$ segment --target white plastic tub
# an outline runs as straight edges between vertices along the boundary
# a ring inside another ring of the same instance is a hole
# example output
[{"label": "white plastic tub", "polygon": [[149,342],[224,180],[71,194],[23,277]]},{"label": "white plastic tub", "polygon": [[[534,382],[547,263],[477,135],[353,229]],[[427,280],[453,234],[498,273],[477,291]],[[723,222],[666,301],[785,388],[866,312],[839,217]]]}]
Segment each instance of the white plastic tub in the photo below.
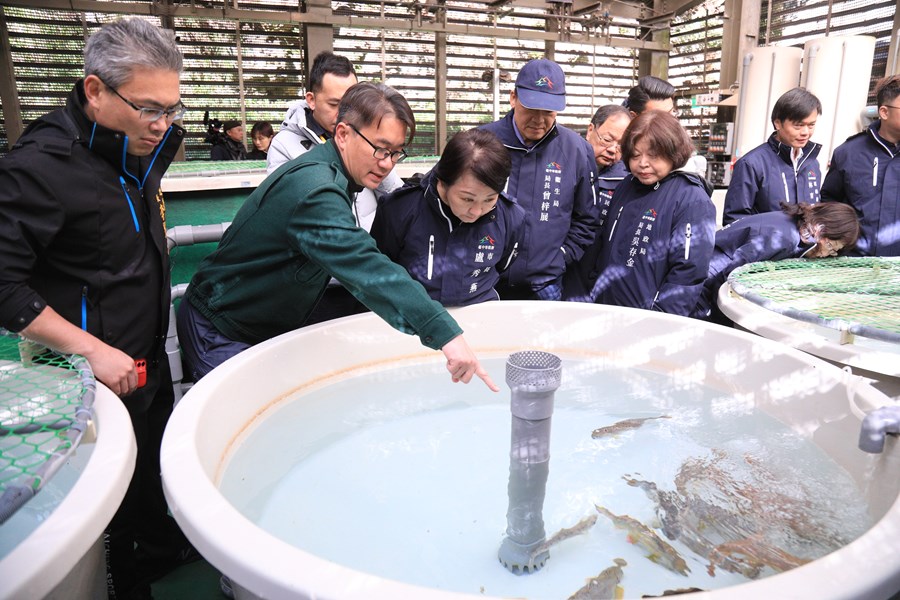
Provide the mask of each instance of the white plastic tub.
[{"label": "white plastic tub", "polygon": [[739,328],[776,341],[816,356],[843,368],[850,368],[853,373],[872,380],[875,387],[895,399],[900,398],[900,344],[854,336],[846,341],[841,331],[802,321],[780,314],[753,303],[734,293],[727,281],[719,290],[718,303],[721,310]]},{"label": "white plastic tub", "polygon": [[[68,463],[81,473],[72,487],[46,520],[37,524],[33,532],[0,560],[0,598],[14,600],[46,598],[72,599],[106,599],[106,570],[103,536],[106,527],[123,499],[134,470],[136,447],[130,418],[120,399],[99,383],[94,402],[96,439],[83,441]],[[17,513],[5,525],[20,517]]]},{"label": "white plastic tub", "polygon": [[[454,311],[471,345],[482,357],[504,358],[512,352],[529,348],[546,350],[564,358],[600,354],[625,366],[668,365],[674,384],[681,378],[708,378],[735,391],[822,448],[855,479],[877,524],[849,545],[803,567],[741,585],[684,597],[746,600],[764,598],[888,598],[900,588],[900,443],[890,438],[882,455],[867,455],[856,448],[862,415],[888,402],[888,398],[860,379],[806,354],[742,332],[654,312],[579,304],[540,302],[493,302]],[[198,383],[176,408],[163,439],[162,466],[164,486],[173,514],[190,540],[211,564],[230,576],[238,586],[239,597],[392,600],[398,598],[429,600],[486,596],[458,594],[420,587],[359,572],[293,547],[258,527],[235,508],[216,486],[240,440],[294,391],[351,369],[418,360],[442,362],[442,355],[420,347],[417,339],[397,333],[373,315],[359,315],[295,331],[259,345],[233,358]],[[502,385],[503,373],[491,374]],[[460,385],[459,394],[471,393]]]}]

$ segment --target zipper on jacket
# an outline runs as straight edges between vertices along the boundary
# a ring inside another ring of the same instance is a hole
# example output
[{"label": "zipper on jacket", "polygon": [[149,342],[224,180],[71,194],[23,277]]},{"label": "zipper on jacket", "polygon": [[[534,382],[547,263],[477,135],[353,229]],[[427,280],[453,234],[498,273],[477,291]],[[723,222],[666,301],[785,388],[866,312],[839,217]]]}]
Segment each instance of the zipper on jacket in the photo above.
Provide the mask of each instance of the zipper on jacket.
[{"label": "zipper on jacket", "polygon": [[616,227],[619,219],[624,208],[624,206],[620,207],[616,217],[611,228],[611,231],[609,236],[608,241],[611,241]]},{"label": "zipper on jacket", "polygon": [[82,330],[87,331],[87,294],[88,290],[87,286],[82,286],[81,309],[81,326]]},{"label": "zipper on jacket", "polygon": [[515,242],[511,252],[506,262],[503,267],[503,270],[507,270],[511,263],[511,261],[516,257],[517,253],[518,242]]},{"label": "zipper on jacket", "polygon": [[427,279],[432,280],[434,257],[434,248],[435,244],[434,235],[430,235],[429,240],[429,244],[427,266]]},{"label": "zipper on jacket", "polygon": [[872,184],[873,187],[877,187],[877,179],[878,173],[877,175],[878,163],[878,158],[877,155],[874,159],[873,165]]},{"label": "zipper on jacket", "polygon": [[[782,171],[781,176],[783,181],[783,185],[785,194],[785,201],[786,203],[790,203],[790,197],[788,185],[787,183],[785,174]],[[795,174],[795,180],[796,178],[796,172]]]},{"label": "zipper on jacket", "polygon": [[129,194],[127,188],[124,178],[121,176],[119,177],[120,183],[122,188],[129,206],[136,232],[140,232],[139,223],[136,214],[134,206]]},{"label": "zipper on jacket", "polygon": [[685,248],[684,259],[687,260],[689,259],[691,242],[692,233],[691,228],[691,224],[688,222],[685,227]]}]

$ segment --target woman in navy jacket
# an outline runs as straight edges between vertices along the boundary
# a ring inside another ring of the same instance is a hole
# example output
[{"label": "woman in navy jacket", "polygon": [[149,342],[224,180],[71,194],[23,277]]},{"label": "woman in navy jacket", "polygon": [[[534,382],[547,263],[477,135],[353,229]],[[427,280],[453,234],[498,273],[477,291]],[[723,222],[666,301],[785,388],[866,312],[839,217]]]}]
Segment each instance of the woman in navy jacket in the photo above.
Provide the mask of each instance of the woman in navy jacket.
[{"label": "woman in navy jacket", "polygon": [[795,204],[781,203],[782,211],[762,213],[744,217],[715,233],[715,246],[701,296],[693,316],[723,324],[731,323],[719,310],[716,301],[719,288],[734,269],[748,263],[801,257],[816,258],[834,256],[853,247],[860,233],[859,219],[851,206],[839,203]]},{"label": "woman in navy jacket", "polygon": [[510,155],[496,136],[488,131],[475,129],[456,134],[450,141],[436,166],[419,184],[402,188],[383,198],[377,209],[371,232],[380,250],[395,262],[405,267],[413,278],[423,285],[431,298],[447,306],[462,306],[500,298],[495,289],[501,273],[509,267],[521,247],[525,213],[521,207],[501,193],[510,174]]},{"label": "woman in navy jacket", "polygon": [[675,170],[686,164],[693,150],[692,141],[673,115],[661,111],[647,111],[633,120],[626,131],[622,146],[622,155],[631,173],[617,189],[610,206],[609,215],[599,233],[602,246],[597,265],[598,278],[592,289],[591,298],[594,302],[655,310],[687,316],[695,308],[706,275],[714,241],[715,209],[710,199],[708,183],[696,174]]}]

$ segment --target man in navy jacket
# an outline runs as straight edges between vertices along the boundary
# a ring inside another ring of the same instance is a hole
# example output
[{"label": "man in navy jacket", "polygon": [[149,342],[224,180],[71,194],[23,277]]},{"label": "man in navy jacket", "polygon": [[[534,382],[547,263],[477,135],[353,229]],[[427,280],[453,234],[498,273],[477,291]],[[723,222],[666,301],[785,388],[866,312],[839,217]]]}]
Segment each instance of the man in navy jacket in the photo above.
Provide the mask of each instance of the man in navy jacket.
[{"label": "man in navy jacket", "polygon": [[806,90],[798,87],[787,92],[780,97],[773,108],[771,119],[775,129],[767,142],[751,150],[735,163],[731,182],[728,187],[724,203],[723,225],[727,225],[743,216],[780,210],[780,202],[795,204],[799,202],[818,203],[821,173],[817,158],[821,146],[811,141],[817,118],[822,112],[822,105],[818,98]]},{"label": "man in navy jacket", "polygon": [[852,136],[834,150],[830,168],[822,187],[822,201],[839,201],[853,206],[861,220],[861,234],[855,249],[856,254],[874,256],[900,256],[900,157],[900,74],[880,80],[876,88],[879,119],[862,132]]},{"label": "man in navy jacket", "polygon": [[594,187],[596,166],[592,148],[579,134],[556,123],[556,114],[565,108],[565,83],[562,69],[554,61],[537,59],[526,64],[519,73],[509,100],[513,110],[500,120],[482,127],[497,135],[511,154],[512,168],[506,191],[527,213],[524,236],[518,256],[498,288],[501,299],[533,299],[560,300],[562,295],[562,277],[568,266],[579,259],[593,240],[599,216]]}]

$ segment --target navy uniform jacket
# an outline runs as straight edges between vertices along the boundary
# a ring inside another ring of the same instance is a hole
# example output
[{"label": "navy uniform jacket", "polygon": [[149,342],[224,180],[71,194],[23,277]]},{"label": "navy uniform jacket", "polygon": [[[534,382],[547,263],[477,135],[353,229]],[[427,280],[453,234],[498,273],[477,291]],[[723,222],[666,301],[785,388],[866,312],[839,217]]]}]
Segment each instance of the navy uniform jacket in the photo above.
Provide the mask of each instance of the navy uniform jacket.
[{"label": "navy uniform jacket", "polygon": [[380,250],[395,262],[405,267],[412,277],[423,285],[431,298],[446,306],[461,306],[499,299],[495,288],[501,273],[509,267],[522,247],[521,238],[524,229],[525,211],[502,193],[494,209],[473,223],[462,223],[437,196],[435,175],[431,172],[419,184],[404,187],[383,198],[377,209],[371,232]]},{"label": "navy uniform jacket", "polygon": [[811,247],[802,245],[796,220],[783,212],[779,211],[746,216],[715,232],[715,244],[703,290],[694,315],[704,319],[716,305],[716,299],[720,286],[724,283],[731,272],[740,266],[754,262],[795,258],[800,256]]},{"label": "navy uniform jacket", "polygon": [[509,270],[508,281],[511,286],[527,286],[533,290],[539,290],[560,279],[569,264],[579,259],[593,240],[597,228],[598,216],[594,184],[596,165],[592,146],[578,134],[558,124],[554,125],[545,137],[528,149],[519,140],[513,127],[513,114],[511,110],[503,119],[480,127],[497,135],[509,151],[512,167],[506,190],[508,196],[515,199],[527,214],[525,229],[519,257]]},{"label": "navy uniform jacket", "polygon": [[[596,236],[594,242],[586,249],[582,258],[578,260],[574,266],[567,269],[564,278],[563,300],[587,302],[592,288],[599,274],[596,268],[601,244]],[[599,172],[597,178],[597,201],[600,215],[598,230],[602,227],[608,215],[609,209],[615,190],[629,173],[623,161],[617,161]]]},{"label": "navy uniform jacket", "polygon": [[600,251],[597,269],[600,274],[590,297],[599,303],[648,309],[688,316],[696,306],[707,272],[714,243],[715,208],[710,199],[710,191],[704,179],[692,173],[675,171],[653,186],[645,186],[629,174],[617,190],[610,208],[610,214],[600,232]]},{"label": "navy uniform jacket", "polygon": [[724,202],[723,225],[728,224],[746,215],[781,211],[780,202],[795,204],[799,202],[814,203],[819,201],[821,173],[817,158],[821,146],[811,141],[803,148],[796,172],[791,159],[791,148],[779,142],[774,132],[767,142],[750,151],[735,163],[732,178],[727,190]]},{"label": "navy uniform jacket", "polygon": [[879,136],[880,120],[876,120],[865,131],[850,137],[834,150],[829,170],[822,187],[822,200],[844,202],[853,207],[860,218],[860,237],[853,252],[860,255],[881,256],[900,256],[900,150]]}]

